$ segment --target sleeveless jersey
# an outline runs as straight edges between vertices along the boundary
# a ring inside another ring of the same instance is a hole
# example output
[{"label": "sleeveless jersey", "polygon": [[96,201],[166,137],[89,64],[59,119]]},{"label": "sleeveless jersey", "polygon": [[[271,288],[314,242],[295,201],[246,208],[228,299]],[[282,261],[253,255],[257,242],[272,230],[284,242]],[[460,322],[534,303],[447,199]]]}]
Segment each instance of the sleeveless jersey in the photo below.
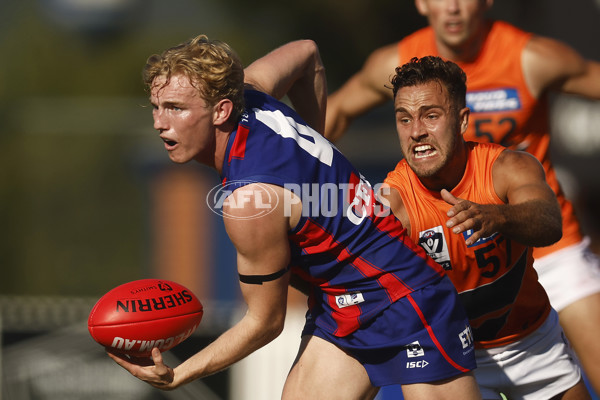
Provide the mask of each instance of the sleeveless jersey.
[{"label": "sleeveless jersey", "polygon": [[253,181],[281,186],[293,192],[302,202],[302,216],[296,227],[289,232],[292,272],[312,284],[309,299],[310,316],[319,327],[336,336],[346,336],[365,324],[395,301],[445,275],[444,271],[422,249],[409,239],[406,230],[390,211],[378,202],[370,185],[336,148],[321,135],[305,124],[293,109],[262,92],[248,90],[245,95],[246,109],[236,130],[230,135],[222,175],[223,182],[229,187],[241,187]]},{"label": "sleeveless jersey", "polygon": [[[465,307],[473,330],[476,347],[495,347],[513,342],[535,330],[544,321],[550,310],[550,303],[545,291],[539,282],[533,264],[531,249],[498,233],[467,246],[465,241],[473,231],[455,234],[445,224],[448,219],[446,212],[452,207],[442,199],[440,193],[426,189],[404,159],[388,175],[385,182],[399,192],[410,219],[410,237],[425,249],[430,256],[443,266],[456,288]],[[460,182],[451,192],[454,196],[482,204],[504,204],[495,192],[492,177],[492,165],[505,148],[499,145],[468,142],[469,156],[465,172]]]},{"label": "sleeveless jersey", "polygon": [[[502,21],[493,21],[480,52],[474,61],[466,63],[456,62],[467,74],[467,105],[471,111],[468,129],[464,136],[466,140],[497,143],[515,150],[524,150],[535,156],[543,165],[548,183],[557,196],[561,208],[563,221],[563,234],[561,240],[551,246],[534,249],[534,257],[538,258],[581,241],[582,234],[571,203],[565,198],[550,160],[549,147],[550,139],[548,113],[548,100],[546,94],[538,99],[534,98],[527,87],[522,70],[522,52],[532,35]],[[399,42],[400,66],[414,57],[422,57],[428,55],[438,55],[434,33],[431,27],[426,27],[408,36]]]}]

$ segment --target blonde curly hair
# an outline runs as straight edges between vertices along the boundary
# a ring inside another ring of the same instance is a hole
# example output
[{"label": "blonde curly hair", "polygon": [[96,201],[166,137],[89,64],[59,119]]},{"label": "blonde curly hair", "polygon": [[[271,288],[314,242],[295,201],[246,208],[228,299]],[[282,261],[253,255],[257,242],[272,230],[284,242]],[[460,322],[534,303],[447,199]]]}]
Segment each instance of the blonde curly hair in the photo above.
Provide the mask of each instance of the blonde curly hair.
[{"label": "blonde curly hair", "polygon": [[155,77],[166,77],[165,85],[169,83],[171,76],[183,73],[198,90],[201,96],[209,106],[213,106],[223,99],[228,99],[232,101],[234,108],[229,120],[236,121],[244,110],[244,69],[236,53],[226,43],[215,40],[211,40],[205,35],[200,35],[183,43],[166,50],[161,54],[155,54],[149,57],[143,70],[143,80],[147,91],[151,90]]}]

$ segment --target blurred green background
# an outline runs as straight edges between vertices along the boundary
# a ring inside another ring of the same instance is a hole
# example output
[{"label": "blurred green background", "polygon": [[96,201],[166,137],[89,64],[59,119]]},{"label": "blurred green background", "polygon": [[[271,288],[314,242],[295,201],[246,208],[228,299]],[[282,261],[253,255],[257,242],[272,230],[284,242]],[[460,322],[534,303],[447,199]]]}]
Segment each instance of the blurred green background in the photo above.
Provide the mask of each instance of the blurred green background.
[{"label": "blurred green background", "polygon": [[[357,70],[372,49],[397,40],[426,23],[416,12],[412,1],[357,0],[253,1],[228,0],[213,2],[198,0],[1,0],[0,5],[0,220],[1,228],[0,249],[0,295],[99,295],[115,285],[147,275],[150,262],[148,223],[148,171],[167,158],[154,131],[141,81],[141,70],[148,56],[201,33],[226,41],[236,49],[245,64],[291,39],[312,38],[319,44],[332,91]],[[494,6],[493,15],[544,34],[563,39],[589,57],[598,57],[598,7],[593,0],[576,0],[570,2],[502,0]],[[584,157],[584,161],[598,163],[598,152]],[[350,138],[342,147],[354,152]],[[376,164],[379,160],[373,158],[357,162]]]},{"label": "blurred green background", "polygon": [[[340,83],[341,71],[352,72],[360,66],[361,58],[388,33],[390,40],[395,36],[394,18],[389,18],[390,25],[382,24],[380,17],[388,17],[390,2],[378,1],[281,2],[263,1],[246,2],[233,0],[218,2],[174,0],[170,1],[139,1],[3,0],[0,6],[0,118],[2,124],[0,155],[0,222],[3,230],[0,242],[1,294],[84,295],[99,294],[122,282],[139,278],[149,267],[146,170],[153,158],[164,157],[162,146],[152,129],[151,114],[144,106],[147,102],[141,82],[141,70],[148,56],[201,33],[229,42],[239,53],[245,64],[273,48],[293,39],[311,37],[327,45],[323,56],[333,82]],[[413,11],[412,4],[399,2],[392,7],[411,28],[420,24],[403,14]]]}]

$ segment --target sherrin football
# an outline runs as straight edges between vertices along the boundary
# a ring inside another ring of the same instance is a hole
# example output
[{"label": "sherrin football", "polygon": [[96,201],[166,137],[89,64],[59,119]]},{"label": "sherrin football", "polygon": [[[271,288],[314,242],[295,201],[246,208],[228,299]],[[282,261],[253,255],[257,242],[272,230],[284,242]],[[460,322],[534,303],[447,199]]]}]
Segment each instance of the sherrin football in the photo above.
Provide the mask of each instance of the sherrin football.
[{"label": "sherrin football", "polygon": [[189,337],[197,328],[203,316],[203,306],[196,296],[189,290],[180,284],[171,281],[156,279],[143,279],[126,283],[112,289],[99,299],[91,311],[88,320],[88,329],[93,339],[100,344],[119,352],[139,357],[149,356],[153,347],[157,347],[161,352],[169,350]]}]

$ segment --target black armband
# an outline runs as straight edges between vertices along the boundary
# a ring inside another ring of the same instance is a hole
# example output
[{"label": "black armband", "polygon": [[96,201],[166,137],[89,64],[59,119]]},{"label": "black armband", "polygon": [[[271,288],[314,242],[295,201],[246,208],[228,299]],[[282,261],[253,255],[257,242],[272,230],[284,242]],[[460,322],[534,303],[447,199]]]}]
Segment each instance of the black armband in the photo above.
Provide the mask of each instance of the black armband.
[{"label": "black armband", "polygon": [[249,284],[256,284],[261,285],[265,282],[272,281],[277,279],[284,275],[290,270],[286,267],[274,273],[266,275],[247,275],[239,274],[239,280],[244,283]]}]

